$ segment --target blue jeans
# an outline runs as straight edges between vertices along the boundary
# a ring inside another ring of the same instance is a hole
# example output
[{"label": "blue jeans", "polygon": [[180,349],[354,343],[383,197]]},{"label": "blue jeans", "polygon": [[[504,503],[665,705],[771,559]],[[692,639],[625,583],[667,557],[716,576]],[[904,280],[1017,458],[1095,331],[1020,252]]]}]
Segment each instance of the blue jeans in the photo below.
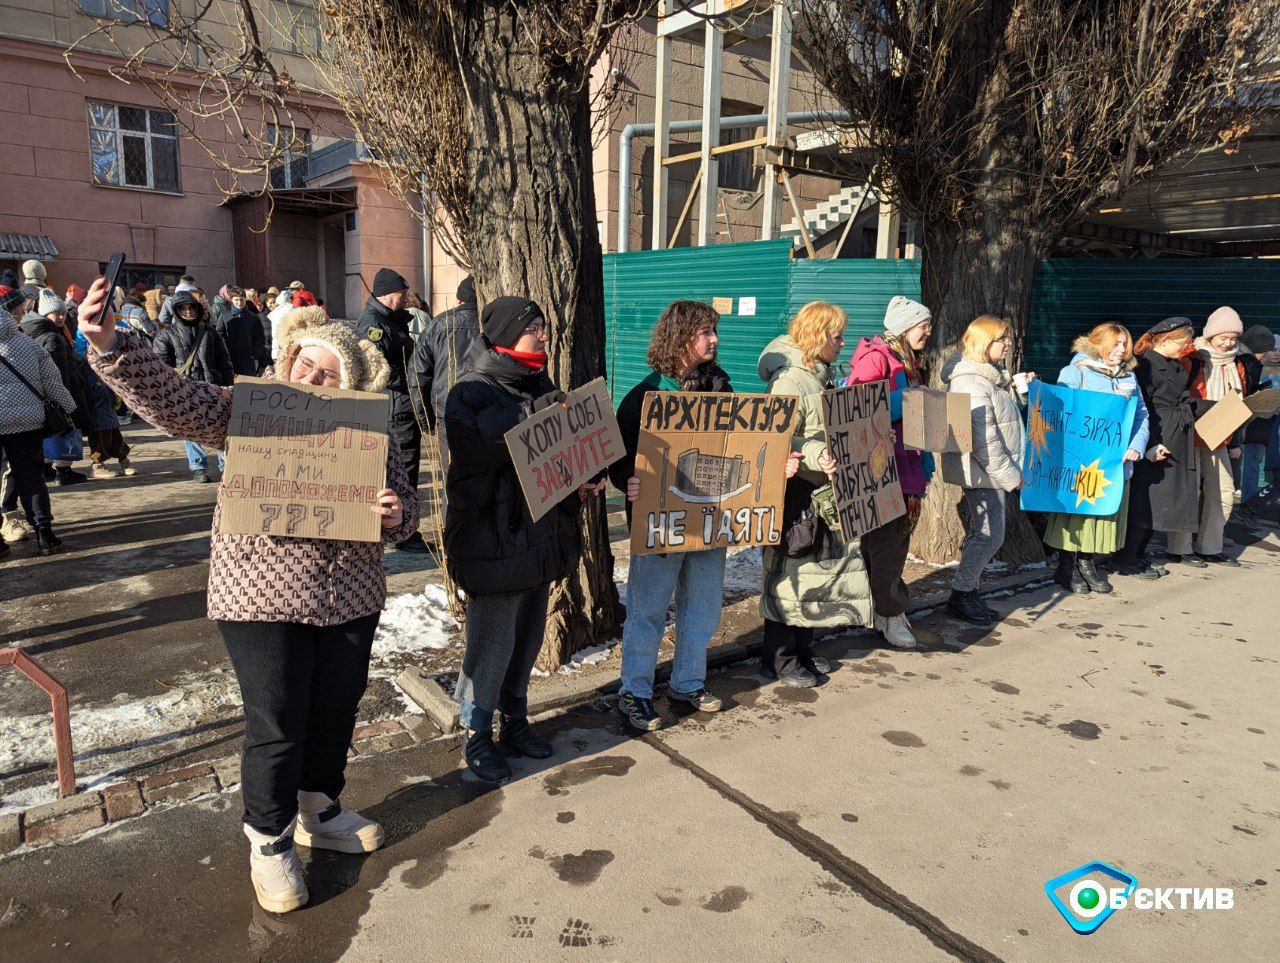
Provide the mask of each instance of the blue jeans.
[{"label": "blue jeans", "polygon": [[1244,505],[1260,491],[1264,484],[1262,478],[1267,452],[1267,444],[1247,443],[1242,446],[1241,467],[1241,504]]},{"label": "blue jeans", "polygon": [[[183,444],[186,452],[189,468],[193,473],[207,471],[208,463],[208,457],[201,445],[191,441],[184,441]],[[220,450],[215,452],[218,471],[222,472],[224,468],[224,455]]]},{"label": "blue jeans", "polygon": [[668,610],[674,595],[676,637],[674,661],[669,686],[671,690],[682,693],[693,693],[704,687],[706,673],[706,649],[718,627],[721,613],[726,553],[724,548],[659,555],[632,555],[629,564],[626,619],[623,632],[622,651],[621,692],[651,700],[659,650]]}]

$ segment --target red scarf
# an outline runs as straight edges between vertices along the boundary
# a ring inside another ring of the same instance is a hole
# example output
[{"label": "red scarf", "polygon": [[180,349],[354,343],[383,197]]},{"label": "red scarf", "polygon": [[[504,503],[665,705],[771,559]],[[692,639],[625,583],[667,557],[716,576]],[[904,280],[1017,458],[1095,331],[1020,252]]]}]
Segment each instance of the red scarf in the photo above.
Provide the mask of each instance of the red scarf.
[{"label": "red scarf", "polygon": [[547,353],[541,351],[535,352],[523,352],[493,344],[493,350],[503,355],[511,358],[520,364],[534,371],[540,370],[546,367],[548,359]]}]

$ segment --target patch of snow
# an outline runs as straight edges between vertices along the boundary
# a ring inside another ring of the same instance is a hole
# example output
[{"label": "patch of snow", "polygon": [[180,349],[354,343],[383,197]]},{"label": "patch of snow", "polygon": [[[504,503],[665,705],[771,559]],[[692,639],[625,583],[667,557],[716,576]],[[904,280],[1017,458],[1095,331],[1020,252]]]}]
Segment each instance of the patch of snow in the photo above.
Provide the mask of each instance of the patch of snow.
[{"label": "patch of snow", "polygon": [[908,552],[907,561],[939,570],[958,567],[959,563],[958,559],[943,563],[935,563],[927,562],[911,553]]},{"label": "patch of snow", "polygon": [[562,665],[558,671],[563,674],[573,674],[581,670],[585,666],[597,664],[606,660],[609,656],[613,647],[619,644],[619,639],[593,646],[589,646],[574,653],[568,662]]},{"label": "patch of snow", "polygon": [[1008,568],[1008,564],[997,560],[993,560],[985,566],[984,571],[1001,572]]},{"label": "patch of snow", "polygon": [[1020,566],[1020,570],[1032,570],[1045,569],[1049,566],[1047,561],[1038,561],[1040,562],[1027,563]]},{"label": "patch of snow", "polygon": [[750,547],[731,552],[726,561],[725,584],[726,595],[730,593],[748,595],[758,594],[761,588],[762,572],[762,555],[760,547]]},{"label": "patch of snow", "polygon": [[0,799],[0,815],[13,811],[19,811],[35,806],[55,801],[58,797],[56,782],[43,785],[29,787],[4,794]]},{"label": "patch of snow", "polygon": [[446,649],[454,644],[453,635],[459,624],[448,612],[447,593],[442,585],[428,583],[420,594],[408,593],[391,598],[385,605],[373,645],[373,658],[376,662],[398,654],[410,655],[426,649]]}]

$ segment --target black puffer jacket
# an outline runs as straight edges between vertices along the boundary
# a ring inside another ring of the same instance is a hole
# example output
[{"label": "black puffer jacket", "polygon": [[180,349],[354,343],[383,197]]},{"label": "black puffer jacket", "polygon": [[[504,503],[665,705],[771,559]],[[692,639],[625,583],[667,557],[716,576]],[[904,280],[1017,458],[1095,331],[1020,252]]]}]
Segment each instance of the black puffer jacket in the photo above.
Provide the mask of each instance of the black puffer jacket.
[{"label": "black puffer jacket", "polygon": [[446,439],[452,455],[446,479],[447,505],[444,533],[447,560],[452,577],[464,591],[473,596],[521,592],[566,576],[578,562],[580,540],[577,522],[578,496],[573,494],[537,522],[532,522],[503,436],[532,413],[534,401],[556,389],[544,371],[534,373],[517,362],[484,347],[478,343],[469,359],[473,369],[458,381],[448,395],[445,406]]},{"label": "black puffer jacket", "polygon": [[47,318],[30,311],[20,321],[19,330],[35,340],[54,360],[62,381],[75,402],[76,408],[71,417],[74,424],[82,430],[88,431],[88,407],[86,399],[85,381],[72,345],[60,328]]},{"label": "black puffer jacket", "polygon": [[471,349],[480,337],[479,316],[474,303],[463,303],[432,318],[418,339],[413,361],[415,384],[413,395],[416,403],[422,405],[424,422],[433,427],[443,414],[447,395],[452,387],[467,371]]},{"label": "black puffer jacket", "polygon": [[270,353],[265,341],[260,315],[251,306],[236,310],[232,305],[228,310],[223,312],[215,325],[215,329],[223,338],[230,356],[234,373],[238,375],[256,376],[262,368],[271,363]]},{"label": "black puffer jacket", "polygon": [[370,296],[357,321],[357,330],[383,353],[391,368],[391,374],[386,390],[391,394],[393,410],[400,405],[408,406],[408,392],[409,378],[406,371],[414,352],[414,341],[409,330],[410,314],[404,309],[390,310],[374,297]]},{"label": "black puffer jacket", "polygon": [[200,304],[202,311],[200,319],[195,323],[190,324],[184,321],[174,311],[172,324],[158,333],[153,344],[156,355],[169,367],[180,369],[192,352],[196,352],[189,376],[193,380],[224,386],[232,385],[235,373],[227,347],[222,337],[210,322],[208,312],[199,301],[187,292],[181,292],[172,299],[175,307],[188,301]]}]

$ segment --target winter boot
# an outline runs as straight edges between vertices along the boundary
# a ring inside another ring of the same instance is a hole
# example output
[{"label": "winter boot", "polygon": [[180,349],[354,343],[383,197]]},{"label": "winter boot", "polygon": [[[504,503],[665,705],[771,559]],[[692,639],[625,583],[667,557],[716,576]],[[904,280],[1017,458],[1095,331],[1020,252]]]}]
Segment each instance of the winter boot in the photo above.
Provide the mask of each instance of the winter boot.
[{"label": "winter boot", "polygon": [[3,514],[3,522],[0,526],[0,536],[10,543],[29,539],[34,537],[34,530],[19,510]]},{"label": "winter boot", "polygon": [[118,477],[117,473],[104,463],[94,463],[91,468],[90,473],[90,477],[95,480],[101,480],[112,479]]},{"label": "winter boot", "polygon": [[553,755],[554,751],[551,743],[536,734],[525,717],[508,717],[504,715],[501,719],[500,744],[512,754],[535,759],[546,759]]},{"label": "winter boot", "polygon": [[55,535],[50,524],[46,523],[37,527],[35,532],[37,549],[43,555],[53,554],[63,543],[61,539]]},{"label": "winter boot", "polygon": [[126,476],[135,476],[138,472],[137,468],[133,466],[130,459],[126,457],[119,459],[121,473]]},{"label": "winter boot", "polygon": [[505,759],[494,743],[492,729],[471,731],[464,748],[464,757],[468,767],[475,776],[484,781],[501,785],[507,782],[511,776],[511,771]]},{"label": "winter boot", "polygon": [[1059,549],[1057,568],[1055,574],[1055,581],[1070,592],[1074,594],[1088,594],[1091,590],[1089,584],[1079,572],[1077,564],[1077,553]]},{"label": "winter boot", "polygon": [[61,487],[82,483],[88,480],[88,476],[82,473],[76,471],[67,465],[66,467],[57,467],[55,471],[56,483]]},{"label": "winter boot", "polygon": [[984,627],[989,626],[991,622],[987,609],[976,591],[959,591],[953,590],[946,605],[947,612],[965,622]]},{"label": "winter boot", "polygon": [[910,623],[905,614],[901,614],[886,618],[876,614],[873,619],[874,628],[879,631],[884,639],[892,646],[899,649],[914,649],[918,647],[918,642],[911,629]]},{"label": "winter boot", "polygon": [[276,913],[286,913],[304,906],[308,900],[308,892],[293,842],[292,827],[279,836],[274,837],[258,831],[246,824],[243,829],[251,844],[250,859],[251,878],[259,904],[266,910]]},{"label": "winter boot", "polygon": [[299,814],[294,836],[296,843],[304,846],[355,854],[372,852],[382,847],[385,837],[381,825],[341,806],[339,802],[320,792],[300,791],[298,795]]},{"label": "winter boot", "polygon": [[1095,556],[1091,553],[1078,553],[1077,567],[1079,572],[1091,591],[1103,594],[1113,592],[1113,587],[1109,581],[1105,572],[1097,567]]}]

